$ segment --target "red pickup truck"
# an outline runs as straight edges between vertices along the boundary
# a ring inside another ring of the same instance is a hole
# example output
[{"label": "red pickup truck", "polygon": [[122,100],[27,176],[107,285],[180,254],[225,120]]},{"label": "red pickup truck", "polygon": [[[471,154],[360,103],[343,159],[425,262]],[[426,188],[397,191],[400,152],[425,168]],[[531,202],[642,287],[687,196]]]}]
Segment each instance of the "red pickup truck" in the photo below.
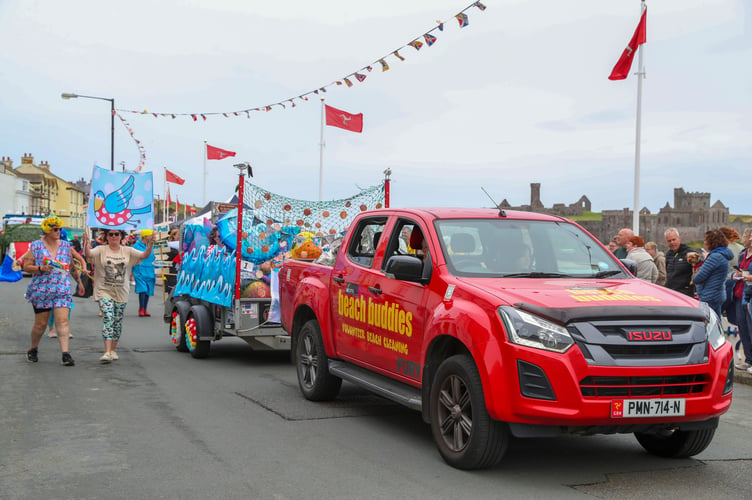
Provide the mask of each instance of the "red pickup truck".
[{"label": "red pickup truck", "polygon": [[711,442],[720,417],[732,403],[734,356],[714,312],[696,300],[632,277],[628,268],[579,225],[562,218],[543,214],[485,209],[430,208],[426,209],[386,209],[363,212],[351,224],[331,267],[304,261],[287,260],[280,271],[280,296],[283,327],[292,335],[292,348],[301,393],[312,402],[336,398],[343,379],[421,412],[445,461],[457,469],[489,468],[502,460],[511,437],[536,437],[568,434],[633,433],[647,452],[668,457],[686,457],[701,453]]}]

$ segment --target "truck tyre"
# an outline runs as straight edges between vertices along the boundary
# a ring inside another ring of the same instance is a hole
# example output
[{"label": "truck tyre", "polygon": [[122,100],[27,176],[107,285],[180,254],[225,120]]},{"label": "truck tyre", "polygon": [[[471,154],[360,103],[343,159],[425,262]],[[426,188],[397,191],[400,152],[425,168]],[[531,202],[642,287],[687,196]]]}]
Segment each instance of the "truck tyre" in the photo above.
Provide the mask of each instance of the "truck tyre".
[{"label": "truck tyre", "polygon": [[210,348],[210,341],[206,340],[199,340],[199,336],[211,335],[212,329],[212,323],[210,314],[206,307],[201,305],[196,305],[191,307],[185,326],[185,333],[186,345],[193,358],[207,358]]},{"label": "truck tyre", "polygon": [[188,352],[188,348],[186,344],[185,326],[191,306],[189,302],[181,300],[175,303],[170,324],[169,323],[171,341],[179,352]]},{"label": "truck tyre", "polygon": [[685,431],[676,430],[663,433],[635,433],[635,437],[645,450],[652,454],[663,457],[676,458],[687,458],[698,454],[705,450],[712,440],[716,429],[713,428],[709,429],[705,429]]},{"label": "truck tyre", "polygon": [[491,419],[486,407],[480,376],[473,360],[468,355],[455,355],[445,360],[439,367],[432,385],[429,402],[432,434],[442,457],[450,466],[467,470],[491,467],[499,463],[507,450],[510,438],[510,431],[505,423]]},{"label": "truck tyre", "polygon": [[328,358],[325,352],[319,324],[316,320],[310,320],[303,325],[298,335],[295,355],[297,376],[301,393],[310,401],[328,401],[334,399],[340,391],[342,379],[332,375],[328,369]]}]

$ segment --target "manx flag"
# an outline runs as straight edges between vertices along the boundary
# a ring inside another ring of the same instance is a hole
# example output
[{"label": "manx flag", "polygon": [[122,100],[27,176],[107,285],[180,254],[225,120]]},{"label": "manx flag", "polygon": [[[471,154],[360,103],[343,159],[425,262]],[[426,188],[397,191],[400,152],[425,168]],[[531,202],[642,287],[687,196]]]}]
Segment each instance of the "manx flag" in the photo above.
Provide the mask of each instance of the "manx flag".
[{"label": "manx flag", "polygon": [[223,159],[227,157],[234,157],[237,153],[212,146],[207,144],[207,160],[219,160]]},{"label": "manx flag", "polygon": [[113,171],[96,166],[93,171],[91,183],[90,200],[87,210],[87,226],[123,230],[154,228],[153,199],[153,185],[152,172],[133,173]]},{"label": "manx flag", "polygon": [[325,109],[326,125],[332,126],[359,133],[362,133],[363,123],[363,113],[352,114],[327,105],[325,105]]},{"label": "manx flag", "polygon": [[165,170],[165,178],[166,182],[173,183],[175,183],[179,185],[183,185],[185,183],[185,179],[182,178],[177,175],[166,169]]},{"label": "manx flag", "polygon": [[631,40],[614,67],[609,77],[610,80],[622,80],[627,77],[632,65],[635,54],[638,49],[639,45],[646,43],[646,17],[647,7],[643,12],[640,20]]}]

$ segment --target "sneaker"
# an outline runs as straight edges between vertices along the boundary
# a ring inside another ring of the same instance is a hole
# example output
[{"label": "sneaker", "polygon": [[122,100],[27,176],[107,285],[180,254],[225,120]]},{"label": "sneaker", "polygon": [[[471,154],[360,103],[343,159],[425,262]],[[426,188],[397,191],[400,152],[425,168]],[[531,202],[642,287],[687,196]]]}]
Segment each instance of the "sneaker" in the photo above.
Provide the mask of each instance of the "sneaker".
[{"label": "sneaker", "polygon": [[751,367],[747,369],[747,372],[752,374],[752,367]]},{"label": "sneaker", "polygon": [[27,351],[27,361],[36,363],[37,361],[38,363],[38,349],[36,348],[32,348]]},{"label": "sneaker", "polygon": [[736,365],[735,363],[735,368],[736,368],[743,371],[748,370],[752,365],[749,364],[745,362],[737,361]]},{"label": "sneaker", "polygon": [[73,334],[69,333],[69,339],[73,339],[74,338]]},{"label": "sneaker", "polygon": [[111,351],[110,354],[111,359],[112,361],[116,361],[119,360],[119,357],[115,351]]},{"label": "sneaker", "polygon": [[69,352],[63,352],[62,355],[62,364],[65,366],[73,366],[76,364],[75,363]]},{"label": "sneaker", "polygon": [[111,362],[113,360],[112,356],[110,352],[105,352],[99,359],[102,364],[106,364]]}]

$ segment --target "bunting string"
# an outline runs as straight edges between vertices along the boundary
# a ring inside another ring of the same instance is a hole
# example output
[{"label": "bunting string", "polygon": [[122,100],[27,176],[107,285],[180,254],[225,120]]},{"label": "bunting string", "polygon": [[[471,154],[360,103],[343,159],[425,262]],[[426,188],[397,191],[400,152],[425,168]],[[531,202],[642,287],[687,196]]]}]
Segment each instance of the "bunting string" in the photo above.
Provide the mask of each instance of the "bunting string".
[{"label": "bunting string", "polygon": [[[252,112],[268,112],[278,108],[284,109],[296,107],[296,103],[308,101],[310,96],[325,93],[329,87],[345,85],[349,88],[355,85],[354,80],[359,83],[363,83],[374,66],[380,67],[383,73],[390,69],[387,59],[392,58],[402,61],[406,60],[405,56],[399,53],[400,50],[410,47],[419,52],[424,45],[430,47],[439,40],[436,35],[444,30],[445,21],[436,21],[436,25],[419,36],[411,38],[409,42],[375,60],[371,63],[330,83],[296,96],[287,98],[275,103],[241,110],[220,112],[196,112],[188,113],[150,112],[146,109],[142,110],[119,109],[116,111],[146,115],[151,115],[156,118],[161,117],[169,117],[174,119],[178,117],[190,117],[194,122],[205,121],[210,117],[222,117],[226,118],[243,117],[250,118]],[[469,23],[468,10],[475,8],[482,12],[487,7],[479,1],[475,1],[453,16],[457,21],[460,28],[468,27]],[[143,165],[145,158],[140,142],[134,137],[141,153],[142,163],[139,168]],[[133,134],[126,122],[118,113],[118,117],[125,123],[133,137]]]},{"label": "bunting string", "polygon": [[145,149],[141,143],[135,136],[132,128],[128,121],[124,118],[115,110],[115,115],[119,118],[121,122],[128,132],[135,143],[138,149],[139,153],[139,162],[138,166],[135,170],[135,172],[141,172],[141,171],[145,165],[146,159],[146,154]]}]

